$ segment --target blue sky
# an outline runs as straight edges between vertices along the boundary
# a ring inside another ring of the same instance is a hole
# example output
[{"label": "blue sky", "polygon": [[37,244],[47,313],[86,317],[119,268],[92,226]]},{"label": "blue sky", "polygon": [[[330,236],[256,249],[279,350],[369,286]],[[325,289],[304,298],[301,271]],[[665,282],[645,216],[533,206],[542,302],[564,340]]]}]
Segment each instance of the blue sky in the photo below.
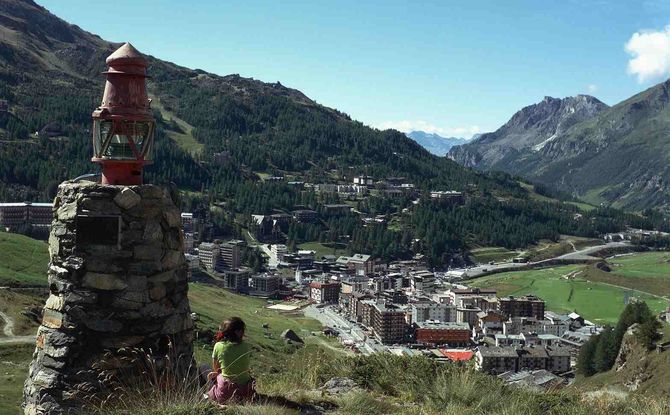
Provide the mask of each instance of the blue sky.
[{"label": "blue sky", "polygon": [[338,109],[371,126],[421,129],[446,135],[468,136],[472,133],[495,130],[519,109],[542,99],[545,95],[561,97],[583,93],[591,94],[612,105],[670,76],[670,0],[620,1],[496,1],[312,1],[124,0],[105,1],[76,0],[36,0],[60,17],[110,41],[130,41],[142,52],[192,68],[199,68],[222,75],[234,73],[296,88],[322,104]]}]

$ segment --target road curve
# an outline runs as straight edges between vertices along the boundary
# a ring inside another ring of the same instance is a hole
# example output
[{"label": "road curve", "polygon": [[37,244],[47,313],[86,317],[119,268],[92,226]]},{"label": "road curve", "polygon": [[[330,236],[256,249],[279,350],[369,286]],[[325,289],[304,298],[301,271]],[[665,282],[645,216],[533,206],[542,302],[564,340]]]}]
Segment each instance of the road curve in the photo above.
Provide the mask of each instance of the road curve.
[{"label": "road curve", "polygon": [[4,323],[3,333],[5,337],[0,337],[0,345],[7,344],[26,344],[35,342],[35,335],[19,336],[15,336],[13,331],[14,325],[14,320],[8,315],[0,310],[0,319],[4,320],[5,324]]}]

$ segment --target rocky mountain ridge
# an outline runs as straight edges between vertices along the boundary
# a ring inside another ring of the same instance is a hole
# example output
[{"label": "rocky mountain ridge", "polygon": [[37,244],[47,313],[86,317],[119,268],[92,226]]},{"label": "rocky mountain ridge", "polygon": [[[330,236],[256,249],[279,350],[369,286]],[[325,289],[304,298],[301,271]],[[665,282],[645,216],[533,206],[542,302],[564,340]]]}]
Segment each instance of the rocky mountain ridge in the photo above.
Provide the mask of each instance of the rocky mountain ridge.
[{"label": "rocky mountain ridge", "polygon": [[[486,134],[469,144],[453,148],[448,156],[463,165],[485,170],[501,170],[572,194],[594,204],[602,204],[629,209],[666,208],[670,203],[670,171],[668,164],[670,153],[670,81],[665,81],[609,108],[593,97],[579,96],[559,101],[549,99],[523,109],[513,116],[511,120],[494,133]],[[536,111],[540,107],[551,108],[552,111]]]},{"label": "rocky mountain ridge", "polygon": [[455,148],[450,152],[449,157],[464,165],[481,169],[495,169],[497,163],[505,158],[523,151],[540,151],[549,143],[562,134],[573,125],[594,116],[609,107],[596,98],[588,95],[578,95],[574,97],[561,98],[546,97],[538,103],[525,107],[513,115],[509,121],[495,132],[483,134],[468,144]]}]

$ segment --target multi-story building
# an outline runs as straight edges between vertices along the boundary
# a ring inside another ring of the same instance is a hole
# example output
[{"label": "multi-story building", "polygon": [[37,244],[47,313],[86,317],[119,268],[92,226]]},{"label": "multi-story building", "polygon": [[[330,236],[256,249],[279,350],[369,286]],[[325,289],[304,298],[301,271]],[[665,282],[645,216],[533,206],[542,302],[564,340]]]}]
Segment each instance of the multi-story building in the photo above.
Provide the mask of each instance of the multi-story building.
[{"label": "multi-story building", "polygon": [[568,372],[571,368],[571,353],[569,348],[565,347],[558,347],[555,346],[551,347],[546,347],[545,351],[546,350],[548,357],[545,369],[553,373],[561,373]]},{"label": "multi-story building", "polygon": [[438,200],[441,202],[446,202],[452,204],[460,204],[464,203],[464,197],[462,192],[454,191],[431,191],[430,193],[432,200]]},{"label": "multi-story building", "polygon": [[413,271],[409,272],[410,282],[412,290],[420,292],[428,292],[432,291],[434,287],[435,277],[434,273],[427,270],[421,270],[417,271]]},{"label": "multi-story building", "polygon": [[519,358],[516,349],[509,347],[479,347],[475,355],[476,368],[484,372],[492,374],[501,374],[510,371],[517,372],[518,368]]},{"label": "multi-story building", "polygon": [[340,282],[322,282],[314,281],[310,283],[310,299],[318,304],[326,304],[330,303],[334,304],[338,303],[340,291]]},{"label": "multi-story building", "polygon": [[499,308],[502,313],[511,318],[514,317],[534,317],[538,320],[544,320],[545,302],[537,296],[527,295],[527,296],[517,297],[512,296],[500,298],[499,301]]},{"label": "multi-story building", "polygon": [[182,211],[181,216],[182,225],[184,232],[194,232],[196,225],[196,220],[194,217],[193,213],[187,212],[183,212]]},{"label": "multi-story building", "polygon": [[224,287],[230,290],[238,292],[245,293],[249,291],[249,282],[250,274],[249,270],[226,270],[224,273]]},{"label": "multi-story building", "polygon": [[316,211],[307,209],[299,209],[301,210],[296,210],[292,212],[294,218],[297,222],[304,223],[310,223],[314,222],[318,218],[318,214]]},{"label": "multi-story building", "polygon": [[278,213],[270,215],[271,220],[273,221],[273,225],[276,226],[284,232],[288,231],[289,226],[293,219],[293,216],[286,213]]},{"label": "multi-story building", "polygon": [[353,184],[357,185],[366,186],[370,186],[374,185],[374,178],[371,176],[364,175],[360,175],[353,178]]},{"label": "multi-story building", "polygon": [[478,321],[478,315],[482,310],[478,308],[462,307],[456,307],[456,322],[461,323],[468,323],[472,327],[476,326]]},{"label": "multi-story building", "polygon": [[[363,301],[370,300],[373,298],[370,294],[360,291],[353,291],[349,298],[348,309],[348,313],[355,321],[359,322],[363,322]],[[369,318],[368,323],[369,325]]]},{"label": "multi-story building", "polygon": [[280,282],[281,278],[279,276],[272,274],[259,274],[251,276],[251,292],[256,295],[263,296],[271,296],[275,294],[279,291],[280,287]]},{"label": "multi-story building", "polygon": [[356,254],[352,256],[342,256],[337,259],[336,264],[340,266],[345,267],[350,273],[358,275],[368,275],[372,273],[374,266],[374,262],[370,255]]},{"label": "multi-story building", "polygon": [[0,203],[0,225],[6,228],[12,229],[21,226],[50,226],[53,218],[53,203],[48,203],[18,202],[20,203]]},{"label": "multi-story building", "polygon": [[451,346],[466,346],[470,343],[471,331],[469,325],[466,323],[442,322],[436,322],[426,321],[415,324],[414,336],[417,343],[433,345],[442,345],[447,344]]},{"label": "multi-story building", "polygon": [[345,204],[325,204],[323,207],[323,213],[330,216],[345,215],[352,211],[352,206]]},{"label": "multi-story building", "polygon": [[570,326],[569,322],[557,320],[538,320],[533,317],[513,317],[503,323],[503,334],[519,334],[523,332],[530,332],[540,334],[551,334],[560,337],[569,330]]},{"label": "multi-story building", "polygon": [[539,370],[546,369],[547,361],[549,357],[545,348],[539,347],[525,347],[516,350],[519,357],[519,364],[518,366],[520,371],[525,370]]},{"label": "multi-story building", "polygon": [[476,297],[480,297],[488,299],[492,301],[497,298],[497,291],[493,289],[468,288],[466,289],[452,289],[446,292],[446,296],[445,301],[449,303],[454,305],[461,306],[464,301],[468,301],[469,298]]},{"label": "multi-story building", "polygon": [[219,244],[214,243],[210,242],[202,242],[198,247],[198,256],[202,267],[210,271],[214,271],[219,260],[220,254],[220,249]]},{"label": "multi-story building", "polygon": [[483,311],[477,314],[478,320],[477,324],[483,331],[485,335],[491,332],[500,332],[503,330],[503,326],[506,316],[498,312],[493,310]]},{"label": "multi-story building", "polygon": [[476,369],[484,371],[493,374],[500,374],[509,371],[513,372],[535,370],[547,370],[553,373],[562,373],[570,370],[570,352],[568,347],[550,347],[528,346],[524,347],[512,346],[501,346],[499,347],[479,347],[476,356]]},{"label": "multi-story building", "polygon": [[219,267],[222,268],[235,269],[240,267],[241,261],[241,252],[242,248],[245,244],[245,242],[241,240],[231,240],[220,245]]},{"label": "multi-story building", "polygon": [[373,306],[371,327],[376,337],[381,343],[388,344],[399,343],[404,341],[407,327],[405,317],[405,311],[396,305],[375,302]]},{"label": "multi-story building", "polygon": [[281,262],[284,261],[284,256],[288,253],[288,249],[286,245],[280,244],[275,244],[271,245],[271,253],[275,258],[277,262]]},{"label": "multi-story building", "polygon": [[421,323],[427,321],[452,322],[456,321],[456,308],[449,304],[429,302],[422,303],[415,303],[410,306],[411,312],[411,323]]}]

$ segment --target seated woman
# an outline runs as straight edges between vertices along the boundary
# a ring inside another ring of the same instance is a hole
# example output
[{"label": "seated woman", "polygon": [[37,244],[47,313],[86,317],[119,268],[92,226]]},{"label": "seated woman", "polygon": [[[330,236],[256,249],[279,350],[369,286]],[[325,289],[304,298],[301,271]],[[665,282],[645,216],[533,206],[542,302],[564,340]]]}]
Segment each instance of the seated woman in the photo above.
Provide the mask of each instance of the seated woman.
[{"label": "seated woman", "polygon": [[213,350],[212,359],[213,370],[208,376],[209,380],[216,379],[216,383],[208,392],[209,399],[220,404],[224,404],[232,400],[236,401],[252,399],[255,394],[254,381],[249,372],[250,360],[250,345],[243,341],[245,330],[245,323],[238,317],[232,317],[222,323],[221,331]]}]

